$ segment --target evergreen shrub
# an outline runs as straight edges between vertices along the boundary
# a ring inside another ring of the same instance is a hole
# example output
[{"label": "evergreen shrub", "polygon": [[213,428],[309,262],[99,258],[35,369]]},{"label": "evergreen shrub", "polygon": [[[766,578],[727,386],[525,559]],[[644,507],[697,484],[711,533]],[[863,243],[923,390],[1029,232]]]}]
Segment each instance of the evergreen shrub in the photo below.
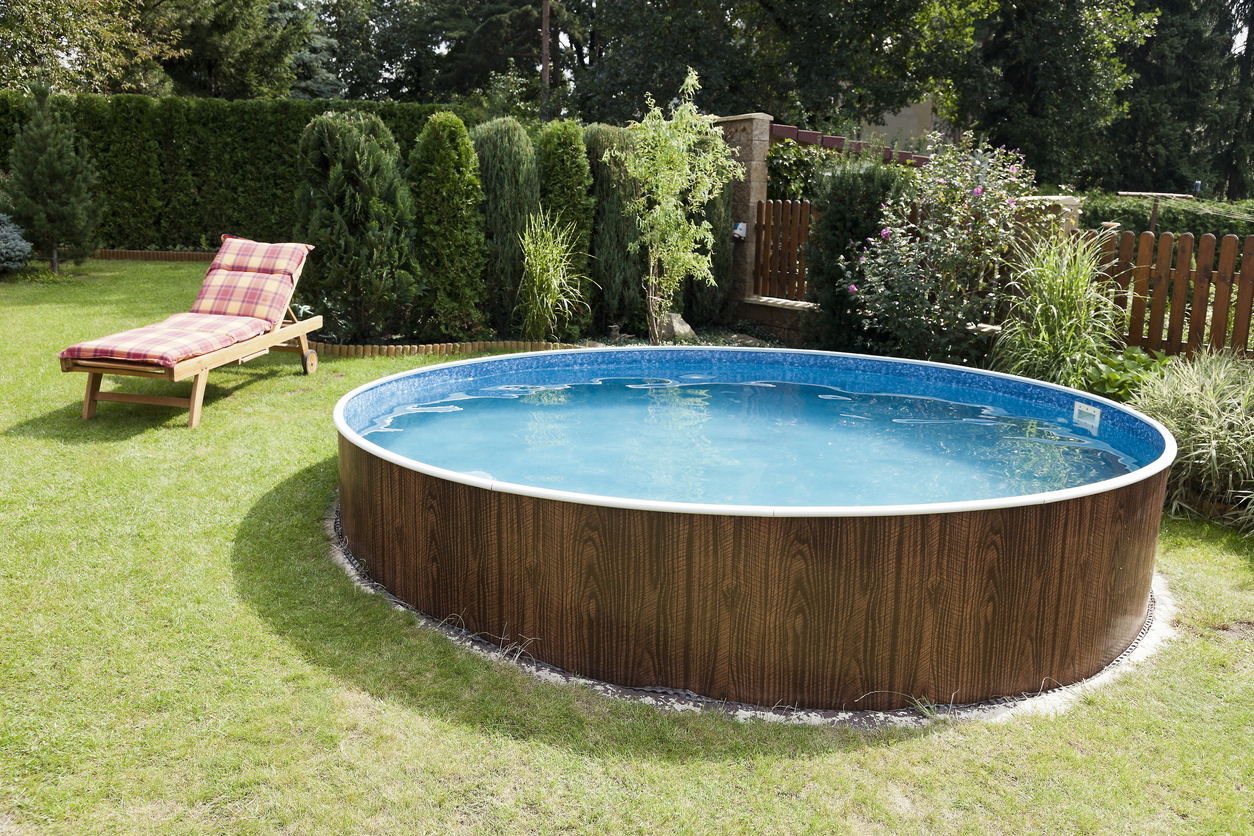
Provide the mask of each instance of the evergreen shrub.
[{"label": "evergreen shrub", "polygon": [[100,217],[99,204],[95,195],[98,174],[89,157],[79,153],[72,123],[51,109],[49,88],[42,84],[32,84],[31,118],[18,131],[9,154],[10,179],[6,185],[5,209],[24,230],[26,236],[39,251],[49,255],[53,272],[59,272],[58,248],[66,246],[72,258],[81,259],[90,251]]},{"label": "evergreen shrub", "polygon": [[805,255],[807,300],[818,304],[818,308],[804,313],[801,322],[803,341],[810,348],[835,351],[858,351],[866,349],[865,320],[857,300],[858,260],[861,246],[881,232],[881,216],[886,205],[899,201],[910,187],[915,172],[907,167],[887,164],[873,157],[866,161],[842,156],[837,159],[817,196],[813,209],[810,236]]},{"label": "evergreen shrub", "polygon": [[[574,121],[553,121],[544,124],[540,131],[537,146],[537,157],[540,179],[540,202],[558,228],[570,228],[573,237],[572,272],[580,278],[579,298],[586,302],[592,291],[587,274],[588,255],[590,251],[595,202],[592,192],[592,176],[582,130]],[[584,335],[591,326],[591,308],[586,304],[578,306],[578,314],[571,322],[571,331],[562,335],[565,339],[572,340]]]},{"label": "evergreen shrub", "polygon": [[591,303],[594,326],[598,332],[608,332],[610,324],[625,327],[643,311],[643,278],[647,270],[643,254],[632,247],[639,238],[639,230],[627,207],[638,191],[638,186],[627,173],[619,158],[606,156],[612,148],[624,153],[630,148],[631,138],[627,129],[594,123],[584,129],[584,138],[593,179],[594,210],[589,272],[593,283]]},{"label": "evergreen shrub", "polygon": [[25,266],[33,246],[24,239],[21,227],[12,221],[9,215],[0,214],[0,274],[21,270]]},{"label": "evergreen shrub", "polygon": [[728,182],[719,193],[714,195],[703,209],[702,219],[709,224],[713,237],[713,245],[708,250],[711,260],[711,273],[714,283],[692,280],[686,280],[683,291],[683,317],[689,325],[696,327],[725,323],[729,318],[732,303],[731,294],[734,285],[732,225],[731,209],[733,190],[733,184]]},{"label": "evergreen shrub", "polygon": [[511,323],[524,265],[520,238],[529,219],[540,208],[540,186],[534,146],[528,134],[518,121],[511,117],[501,117],[478,126],[469,133],[479,159],[481,184],[484,194],[483,211],[486,225],[487,259],[484,275],[486,290],[485,308],[490,326],[502,337],[511,333]]},{"label": "evergreen shrub", "polygon": [[422,342],[454,342],[480,339],[488,329],[482,308],[486,294],[483,276],[486,252],[478,160],[462,120],[451,111],[433,114],[410,153],[407,177],[415,205],[415,253],[426,282],[416,336]]},{"label": "evergreen shrub", "polygon": [[[470,107],[400,102],[277,99],[227,101],[222,99],[81,94],[51,96],[52,109],[69,120],[100,173],[99,193],[103,203],[99,237],[100,246],[126,248],[214,249],[222,232],[268,241],[287,239],[296,221],[292,196],[301,183],[296,159],[302,133],[312,118],[327,111],[372,113],[382,120],[402,148],[410,149],[432,113],[453,110],[469,125],[478,119],[478,111]],[[0,160],[6,160],[18,129],[29,120],[30,98],[17,91],[0,91]]]},{"label": "evergreen shrub", "polygon": [[312,120],[302,136],[299,152],[299,168],[303,182],[297,194],[295,239],[314,245],[296,293],[312,313],[324,316],[323,334],[340,343],[385,343],[403,341],[411,332],[410,313],[422,289],[413,252],[414,207],[401,167],[398,147],[389,130],[377,116],[360,113],[327,113]]}]

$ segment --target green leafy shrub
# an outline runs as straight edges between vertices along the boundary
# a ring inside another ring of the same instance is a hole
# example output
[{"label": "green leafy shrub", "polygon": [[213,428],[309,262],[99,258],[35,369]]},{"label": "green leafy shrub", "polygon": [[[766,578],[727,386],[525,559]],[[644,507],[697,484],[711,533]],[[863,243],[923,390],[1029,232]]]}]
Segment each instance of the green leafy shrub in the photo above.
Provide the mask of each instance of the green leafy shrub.
[{"label": "green leafy shrub", "polygon": [[7,214],[0,214],[0,274],[21,270],[25,266],[33,246],[24,239],[22,230]]},{"label": "green leafy shrub", "polygon": [[[551,121],[541,128],[537,145],[537,159],[540,177],[540,203],[559,227],[570,227],[573,235],[572,272],[581,278],[580,299],[586,300],[591,294],[591,281],[587,273],[595,206],[592,190],[592,176],[582,130],[574,121]],[[591,326],[591,307],[581,304],[578,316],[570,321],[571,332],[564,336],[568,339],[575,339],[587,332]]]},{"label": "green leafy shrub", "polygon": [[488,330],[482,307],[487,292],[482,279],[486,250],[477,157],[463,122],[451,111],[432,115],[410,154],[407,178],[415,206],[415,253],[427,285],[420,304],[420,322],[415,322],[417,338],[423,342],[466,341],[480,338]]},{"label": "green leafy shrub", "polygon": [[881,157],[862,160],[842,156],[836,159],[815,204],[806,252],[806,278],[807,300],[818,304],[818,308],[803,313],[801,323],[803,341],[810,348],[837,351],[856,351],[865,349],[866,320],[858,300],[858,257],[867,242],[882,230],[881,217],[886,206],[900,202],[911,187],[914,171],[903,166],[883,164]]},{"label": "green leafy shrub", "polygon": [[1189,512],[1207,514],[1207,506],[1235,506],[1232,516],[1246,530],[1254,528],[1254,512],[1249,505],[1254,486],[1254,364],[1230,352],[1202,353],[1169,364],[1162,375],[1146,379],[1131,403],[1137,409],[1161,422],[1177,440],[1178,453],[1168,478],[1168,509],[1173,513]]},{"label": "green leafy shrub", "polygon": [[883,229],[869,240],[860,262],[859,303],[868,321],[867,335],[873,349],[891,355],[964,364],[981,364],[989,349],[989,338],[977,325],[991,322],[1000,302],[1003,266],[1019,230],[1017,202],[1031,193],[1032,174],[1018,153],[978,146],[969,133],[956,145],[941,145],[939,136],[934,134],[934,145],[941,146],[928,165],[920,170],[911,189],[886,206]]},{"label": "green leafy shrub", "polygon": [[44,84],[31,84],[31,117],[19,130],[9,155],[10,179],[6,186],[6,210],[23,229],[26,237],[39,251],[49,255],[53,272],[59,272],[59,247],[67,247],[72,258],[81,259],[91,251],[100,216],[100,207],[94,192],[99,177],[90,159],[77,150],[73,126],[64,116],[53,112],[49,99],[51,90]]},{"label": "green leafy shrub", "polygon": [[524,128],[513,117],[502,117],[480,125],[469,133],[480,163],[480,179],[484,194],[483,211],[486,224],[487,257],[484,275],[486,290],[485,307],[489,324],[501,337],[509,334],[524,265],[520,239],[529,218],[539,209],[540,195],[539,175],[533,143]]},{"label": "green leafy shrub", "polygon": [[773,142],[767,151],[768,191],[768,200],[816,200],[824,191],[825,174],[840,164],[842,155],[834,150],[815,145],[803,145],[789,138],[778,142]]},{"label": "green leafy shrub", "polygon": [[1012,268],[1014,278],[1010,286],[1010,308],[989,359],[992,368],[1070,387],[1083,387],[1088,380],[1090,369],[1107,354],[1123,333],[1125,315],[1098,279],[1101,266],[1101,240],[1093,235],[1063,235],[1055,228],[1032,237],[1026,246],[1017,247]]},{"label": "green leafy shrub", "polygon": [[558,339],[562,328],[587,308],[580,291],[582,276],[576,271],[578,234],[574,224],[562,222],[544,208],[530,217],[519,241],[524,255],[524,272],[517,296],[516,315],[521,323],[521,332],[526,340]]},{"label": "green leafy shrub", "polygon": [[594,327],[600,332],[608,331],[610,325],[626,326],[642,308],[642,278],[646,271],[643,255],[635,245],[639,237],[639,230],[628,206],[638,193],[638,184],[631,178],[621,160],[631,147],[631,138],[627,129],[601,124],[593,124],[584,129],[584,137],[593,177],[594,214],[590,267]]},{"label": "green leafy shrub", "polygon": [[1162,375],[1170,359],[1161,352],[1148,353],[1138,346],[1130,346],[1121,351],[1109,349],[1088,366],[1082,388],[1089,392],[1121,402],[1127,402],[1133,399],[1144,383],[1148,380]]},{"label": "green leafy shrub", "polygon": [[357,113],[327,113],[311,120],[300,143],[299,162],[303,183],[297,195],[296,239],[313,245],[297,293],[315,314],[324,315],[324,335],[340,343],[371,343],[400,341],[409,334],[411,309],[423,288],[419,281],[413,250],[414,206],[401,169],[397,143],[379,117]]}]

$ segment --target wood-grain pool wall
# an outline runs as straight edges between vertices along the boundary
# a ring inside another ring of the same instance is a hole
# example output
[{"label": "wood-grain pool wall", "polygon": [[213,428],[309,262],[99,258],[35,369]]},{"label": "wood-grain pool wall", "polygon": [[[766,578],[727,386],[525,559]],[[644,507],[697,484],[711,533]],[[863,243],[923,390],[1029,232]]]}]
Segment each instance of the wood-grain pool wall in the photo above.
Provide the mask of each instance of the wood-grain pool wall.
[{"label": "wood-grain pool wall", "polygon": [[1111,662],[1133,642],[1146,619],[1167,471],[1103,493],[1038,505],[908,516],[790,517],[723,516],[606,507],[502,492],[446,480],[396,465],[339,436],[341,525],[348,547],[372,578],[420,611],[510,644],[564,670],[621,685],[681,688],[717,699],[760,705],[824,709],[893,709],[923,698],[939,704],[968,703],[1038,691],[1085,679]]}]

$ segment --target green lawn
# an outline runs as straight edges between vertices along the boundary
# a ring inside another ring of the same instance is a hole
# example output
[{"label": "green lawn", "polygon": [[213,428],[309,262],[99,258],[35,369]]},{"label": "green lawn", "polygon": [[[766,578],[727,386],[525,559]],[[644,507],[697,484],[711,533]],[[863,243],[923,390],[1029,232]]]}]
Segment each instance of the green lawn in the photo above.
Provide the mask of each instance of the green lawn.
[{"label": "green lawn", "polygon": [[[212,373],[201,427],[189,432],[184,411],[104,402],[91,423],[78,420],[85,375],[62,375],[55,353],[72,342],[160,319],[189,307],[205,265],[93,262],[57,284],[0,284],[0,748],[0,834],[259,833],[309,834],[490,833],[1245,833],[1254,824],[1254,543],[1203,523],[1165,523],[1159,562],[1179,605],[1178,633],[1157,655],[1057,716],[1020,716],[1003,723],[936,723],[924,730],[863,732],[730,721],[721,715],[669,714],[597,697],[580,688],[543,685],[508,667],[475,658],[354,585],[330,560],[320,520],[335,496],[336,459],[331,407],[349,388],[427,359],[324,359],[316,375],[303,376],[293,355],[277,355]],[[107,386],[169,391],[170,385],[115,378]]]}]

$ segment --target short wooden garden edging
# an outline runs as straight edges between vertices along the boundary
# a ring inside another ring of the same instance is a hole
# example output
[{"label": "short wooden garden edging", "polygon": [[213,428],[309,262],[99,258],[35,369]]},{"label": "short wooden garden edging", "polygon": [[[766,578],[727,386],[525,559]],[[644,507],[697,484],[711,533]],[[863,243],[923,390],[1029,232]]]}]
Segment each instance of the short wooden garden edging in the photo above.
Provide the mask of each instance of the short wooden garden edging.
[{"label": "short wooden garden edging", "polygon": [[483,341],[414,345],[356,345],[324,343],[310,340],[310,347],[324,356],[352,358],[361,357],[387,357],[429,355],[452,355],[494,352],[512,353],[581,348],[579,345],[546,342],[524,341]]}]

